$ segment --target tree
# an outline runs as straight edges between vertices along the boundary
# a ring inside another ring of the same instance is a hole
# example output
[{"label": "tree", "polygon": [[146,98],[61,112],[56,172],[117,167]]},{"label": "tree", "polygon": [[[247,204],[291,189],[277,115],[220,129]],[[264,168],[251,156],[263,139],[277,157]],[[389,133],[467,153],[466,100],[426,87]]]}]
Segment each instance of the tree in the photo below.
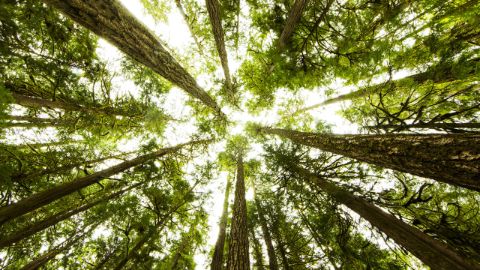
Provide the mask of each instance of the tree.
[{"label": "tree", "polygon": [[[476,180],[477,176],[478,164],[473,157],[478,150],[472,147],[479,138],[477,135],[463,134],[413,134],[377,135],[336,135],[301,132],[281,129],[259,128],[260,133],[273,134],[290,139],[294,142],[353,158],[361,161],[392,169],[401,171],[447,183],[479,191],[480,189]],[[457,153],[454,157],[451,153]]]},{"label": "tree", "polygon": [[211,268],[213,270],[220,270],[223,268],[224,262],[223,256],[225,247],[226,232],[228,217],[229,201],[229,197],[231,186],[231,180],[227,178],[227,183],[226,185],[223,206],[222,215],[220,219],[218,236],[216,241],[215,246],[214,252],[212,257]]},{"label": "tree", "polygon": [[237,172],[235,188],[235,195],[231,225],[229,247],[227,263],[227,269],[233,269],[237,270],[242,269],[250,269],[249,248],[246,205],[245,196],[244,168],[243,163],[243,157],[239,154],[237,162]]}]

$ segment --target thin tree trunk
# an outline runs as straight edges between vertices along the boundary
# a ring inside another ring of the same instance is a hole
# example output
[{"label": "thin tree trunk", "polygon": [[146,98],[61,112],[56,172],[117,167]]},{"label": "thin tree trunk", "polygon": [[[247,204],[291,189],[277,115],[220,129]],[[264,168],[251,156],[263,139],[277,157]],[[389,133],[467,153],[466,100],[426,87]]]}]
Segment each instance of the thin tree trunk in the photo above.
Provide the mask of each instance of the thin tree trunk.
[{"label": "thin tree trunk", "polygon": [[152,159],[161,157],[168,154],[176,152],[184,146],[202,143],[206,143],[205,139],[200,141],[195,141],[178,145],[173,147],[161,149],[155,152],[132,159],[93,174],[82,177],[70,182],[61,184],[47,190],[43,191],[37,193],[10,205],[0,208],[0,224],[28,213],[72,193],[90,185],[94,184],[103,179],[144,163],[145,162]]},{"label": "thin tree trunk", "polygon": [[307,4],[308,0],[295,0],[295,1],[291,10],[290,11],[286,21],[278,43],[279,49],[280,51],[284,50],[296,27],[301,18],[304,9]]},{"label": "thin tree trunk", "polygon": [[246,203],[245,196],[244,169],[242,156],[238,157],[236,182],[235,191],[235,197],[233,207],[233,211],[231,229],[227,267],[228,270],[250,270],[249,250]]},{"label": "thin tree trunk", "polygon": [[372,135],[337,135],[301,132],[282,129],[259,128],[259,131],[269,134],[275,134],[301,144],[348,157],[383,167],[433,179],[442,182],[463,187],[473,190],[480,191],[480,134],[394,134]]},{"label": "thin tree trunk", "polygon": [[224,33],[221,20],[220,9],[219,5],[218,0],[206,0],[207,11],[208,11],[210,22],[216,45],[217,51],[219,55],[224,73],[225,78],[226,82],[227,91],[232,98],[234,94],[231,81],[229,68],[228,63],[228,59],[224,39]]},{"label": "thin tree trunk", "polygon": [[194,32],[193,28],[192,23],[186,13],[181,3],[181,0],[175,0],[176,5],[179,11],[187,25],[192,36],[200,54],[203,55],[203,48],[200,43],[197,36]]},{"label": "thin tree trunk", "polygon": [[250,226],[249,229],[253,247],[254,252],[254,256],[255,260],[254,269],[261,270],[265,270],[264,264],[263,260],[262,247],[259,240],[257,238],[255,234],[255,230],[253,226]]},{"label": "thin tree trunk", "polygon": [[480,129],[480,123],[416,123],[414,124],[401,125],[393,124],[383,124],[371,126],[364,127],[370,130],[375,129],[380,130],[378,129],[387,130],[392,129],[396,131],[400,131],[414,129],[447,129],[445,130],[452,129]]},{"label": "thin tree trunk", "polygon": [[29,143],[16,145],[12,144],[5,144],[0,146],[11,149],[15,149],[19,150],[26,149],[31,149],[47,147],[55,146],[59,146],[69,144],[76,144],[84,142],[84,140],[77,140],[79,141],[71,140],[67,140],[63,141],[54,142],[38,143]]},{"label": "thin tree trunk", "polygon": [[277,247],[280,254],[281,261],[284,270],[290,270],[290,268],[288,260],[286,254],[287,253],[285,247],[285,245],[278,229],[278,224],[275,224],[275,222],[272,226],[272,232],[275,239],[277,243]]},{"label": "thin tree trunk", "polygon": [[67,250],[74,244],[80,240],[90,231],[97,226],[95,225],[86,232],[84,232],[77,236],[72,239],[67,240],[61,244],[58,245],[51,250],[37,258],[36,258],[32,261],[20,269],[23,270],[36,270],[40,268],[55,257],[62,252]]},{"label": "thin tree trunk", "polygon": [[116,0],[42,0],[47,4],[53,6],[72,19],[101,37],[105,38],[120,50],[140,63],[151,69],[160,75],[178,86],[194,97],[200,100],[206,105],[223,115],[217,103],[197,84],[195,80],[168,52],[161,44],[160,40],[134,17],[131,13]]},{"label": "thin tree trunk", "polygon": [[[451,82],[460,79],[453,70],[452,64],[447,65],[442,65],[431,68],[424,72],[415,74],[395,81],[388,81],[385,83],[364,87],[358,90],[329,99],[317,104],[297,110],[290,116],[294,116],[305,112],[314,109],[339,102],[351,100],[366,96],[375,93],[377,93],[389,87],[389,85],[400,85],[404,82],[412,81],[418,84],[422,84],[427,81],[431,80],[435,83]],[[463,66],[475,67],[480,60],[480,57],[466,62]],[[475,75],[476,69],[472,68],[466,73],[469,75]],[[461,75],[465,77],[465,74]]]},{"label": "thin tree trunk", "polygon": [[39,108],[60,109],[66,111],[77,111],[86,113],[90,113],[108,115],[116,115],[128,117],[134,117],[139,115],[133,115],[125,111],[110,107],[104,108],[81,106],[83,105],[69,103],[59,100],[52,101],[52,100],[35,97],[28,96],[21,94],[16,93],[13,87],[9,89],[10,91],[15,103],[24,107]]},{"label": "thin tree trunk", "polygon": [[118,251],[119,247],[116,247],[115,250],[114,250],[106,255],[95,267],[94,270],[98,270],[103,269],[104,266],[117,251]]},{"label": "thin tree trunk", "polygon": [[215,246],[214,252],[212,257],[211,270],[221,270],[224,268],[223,265],[224,260],[223,259],[226,234],[226,230],[228,217],[228,208],[229,204],[228,201],[230,193],[231,187],[231,181],[227,177],[227,182],[225,191],[223,209],[221,219],[220,217],[219,232],[218,237]]},{"label": "thin tree trunk", "polygon": [[463,258],[443,243],[425,234],[419,230],[401,221],[374,205],[361,198],[339,188],[335,185],[307,171],[292,164],[291,169],[297,172],[303,177],[314,183],[321,189],[327,193],[340,203],[345,205],[395,241],[396,242],[433,269],[446,270],[458,269],[467,270],[480,269],[480,265],[470,262],[465,258]]},{"label": "thin tree trunk", "polygon": [[101,203],[106,202],[121,195],[126,192],[141,185],[143,183],[138,183],[125,189],[120,190],[111,194],[75,208],[63,211],[41,221],[35,223],[35,224],[25,227],[11,235],[7,236],[0,240],[0,248],[6,247],[18,242],[41,231],[59,223],[60,222],[77,214],[85,211]]},{"label": "thin tree trunk", "polygon": [[270,229],[268,227],[267,222],[265,218],[264,212],[260,203],[258,199],[256,198],[255,197],[255,202],[258,213],[260,223],[263,235],[264,240],[267,248],[267,251],[269,259],[269,269],[272,270],[278,270],[278,264],[273,244],[270,233]]},{"label": "thin tree trunk", "polygon": [[42,170],[38,170],[30,173],[17,173],[10,178],[15,182],[21,182],[19,181],[25,182],[25,181],[41,177],[50,174],[56,174],[70,170],[82,166],[89,165],[102,162],[108,160],[112,159],[116,159],[134,153],[129,151],[128,153],[124,153],[116,155],[113,155],[96,159],[78,162],[77,163],[69,164],[58,167],[51,168],[47,168]]}]

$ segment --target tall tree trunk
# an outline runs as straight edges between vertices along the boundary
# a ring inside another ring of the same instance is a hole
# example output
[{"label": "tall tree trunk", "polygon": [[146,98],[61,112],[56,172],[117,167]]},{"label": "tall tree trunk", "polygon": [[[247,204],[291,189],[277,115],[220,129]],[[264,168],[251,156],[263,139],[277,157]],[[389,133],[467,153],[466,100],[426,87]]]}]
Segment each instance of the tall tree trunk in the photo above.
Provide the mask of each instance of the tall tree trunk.
[{"label": "tall tree trunk", "polygon": [[263,260],[262,247],[259,240],[257,238],[255,234],[255,229],[253,226],[249,226],[250,235],[254,252],[254,257],[255,261],[254,265],[254,269],[261,270],[265,270],[264,264]]},{"label": "tall tree trunk", "polygon": [[178,86],[194,97],[202,101],[205,105],[210,107],[220,114],[223,115],[217,103],[197,84],[195,80],[168,52],[161,44],[158,38],[142,24],[124,7],[116,0],[43,0],[45,3],[54,7],[81,25],[109,41],[120,50],[140,63],[151,69],[160,75]]},{"label": "tall tree trunk", "polygon": [[218,237],[215,246],[214,252],[212,257],[211,270],[221,270],[224,268],[223,265],[224,260],[223,260],[225,241],[226,235],[226,231],[228,216],[228,208],[229,204],[228,201],[230,193],[231,187],[231,182],[229,178],[227,178],[227,182],[225,191],[223,209],[221,219],[220,217],[219,232]]},{"label": "tall tree trunk", "polygon": [[470,262],[465,258],[463,258],[443,243],[425,234],[419,230],[403,222],[374,205],[361,198],[339,188],[335,185],[291,163],[291,171],[296,171],[304,178],[314,183],[321,189],[327,193],[340,203],[345,205],[395,241],[433,269],[445,270],[460,269],[465,270],[480,269],[480,265]]},{"label": "tall tree trunk", "polygon": [[155,234],[157,230],[155,229],[151,229],[141,237],[128,253],[123,259],[119,261],[119,262],[114,269],[114,270],[118,270],[123,269],[126,264],[138,253],[145,243],[149,241]]},{"label": "tall tree trunk", "polygon": [[11,149],[21,150],[26,149],[31,149],[48,147],[55,146],[60,146],[68,144],[78,144],[84,142],[84,140],[65,140],[63,141],[54,142],[38,143],[28,143],[16,145],[12,144],[6,144],[0,145],[0,147],[5,147]]},{"label": "tall tree trunk", "polygon": [[267,251],[269,259],[269,269],[272,270],[278,270],[278,264],[273,244],[270,233],[270,229],[268,227],[267,222],[265,218],[264,212],[260,203],[258,199],[256,198],[255,197],[255,202],[258,213],[260,223],[263,235],[264,240],[267,248]]},{"label": "tall tree trunk", "polygon": [[77,236],[69,239],[58,245],[51,250],[37,258],[36,258],[32,261],[20,269],[23,270],[36,270],[40,268],[46,264],[46,263],[54,258],[59,254],[67,250],[74,244],[83,238],[85,235],[96,227],[96,225],[94,225],[86,232],[84,232]]},{"label": "tall tree trunk", "polygon": [[[371,86],[364,87],[352,92],[328,99],[320,103],[297,110],[291,115],[294,116],[310,110],[339,102],[360,98],[371,94],[380,92],[384,89],[386,89],[391,86],[397,86],[409,81],[412,81],[418,84],[422,84],[430,80],[435,83],[439,83],[452,82],[461,78],[456,73],[453,66],[450,63],[432,67],[427,70],[427,71],[415,74],[395,81],[391,81]],[[461,65],[471,68],[461,76],[467,76],[475,75],[476,71],[475,66],[480,62],[480,58],[476,58]]]},{"label": "tall tree trunk", "polygon": [[0,248],[6,247],[18,242],[41,231],[59,223],[60,222],[77,214],[85,211],[101,203],[106,202],[121,195],[126,192],[141,185],[143,183],[138,183],[125,189],[120,190],[109,195],[95,200],[89,203],[84,204],[76,208],[63,211],[41,221],[37,222],[7,236],[0,240]]},{"label": "tall tree trunk", "polygon": [[284,50],[296,27],[301,18],[304,9],[307,4],[308,0],[295,0],[295,1],[288,15],[284,28],[282,32],[278,43],[279,49],[280,51]]},{"label": "tall tree trunk", "polygon": [[288,259],[286,255],[285,243],[284,243],[280,233],[278,229],[278,225],[279,224],[275,223],[273,224],[272,225],[272,233],[276,241],[278,250],[280,255],[282,265],[284,270],[289,270],[291,269],[289,265]]},{"label": "tall tree trunk", "polygon": [[182,16],[188,27],[191,35],[195,42],[199,52],[202,56],[204,54],[203,52],[203,48],[200,43],[197,36],[194,31],[193,29],[192,22],[186,13],[181,3],[181,0],[175,0],[175,1],[177,8]]},{"label": "tall tree trunk", "polygon": [[206,4],[213,33],[216,45],[217,51],[219,55],[224,73],[226,81],[227,92],[233,97],[233,89],[231,81],[229,68],[228,63],[228,59],[224,39],[224,33],[221,20],[220,9],[219,5],[218,0],[206,0]]},{"label": "tall tree trunk", "polygon": [[10,205],[0,208],[0,224],[23,215],[39,208],[83,188],[96,183],[105,178],[116,174],[155,158],[158,158],[177,151],[186,145],[191,145],[207,142],[204,140],[199,141],[195,141],[178,145],[173,147],[161,149],[155,152],[144,155],[124,162],[93,174],[82,177],[70,182],[61,184],[47,190],[43,191],[37,193]]},{"label": "tall tree trunk", "polygon": [[430,123],[419,123],[403,125],[399,124],[381,124],[373,126],[367,126],[364,128],[371,130],[392,130],[396,132],[399,131],[403,131],[413,129],[435,129],[450,130],[454,130],[457,132],[463,131],[461,129],[480,129],[480,123],[446,123],[442,122],[436,123]]},{"label": "tall tree trunk", "polygon": [[237,173],[235,191],[235,197],[233,206],[233,210],[229,248],[227,267],[228,270],[249,270],[250,268],[248,235],[247,216],[245,194],[244,171],[243,160],[242,156],[239,155],[237,165]]},{"label": "tall tree trunk", "polygon": [[275,134],[301,144],[348,157],[383,167],[437,180],[438,181],[474,190],[480,191],[480,134],[394,134],[372,135],[337,135],[301,132],[282,129],[259,128],[259,131],[269,134]]},{"label": "tall tree trunk", "polygon": [[128,153],[124,153],[116,155],[112,155],[96,159],[78,162],[57,167],[53,167],[28,173],[24,173],[20,172],[15,174],[11,177],[14,182],[23,182],[44,176],[50,174],[56,174],[77,168],[77,167],[89,165],[102,162],[108,160],[112,159],[116,159],[134,153],[129,151]]}]

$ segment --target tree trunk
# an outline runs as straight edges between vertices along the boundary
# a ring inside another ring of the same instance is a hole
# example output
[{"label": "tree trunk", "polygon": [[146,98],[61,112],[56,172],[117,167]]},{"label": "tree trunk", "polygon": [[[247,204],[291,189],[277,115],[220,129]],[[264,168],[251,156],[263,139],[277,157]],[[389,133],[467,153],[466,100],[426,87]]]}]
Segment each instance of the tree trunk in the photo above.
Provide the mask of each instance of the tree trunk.
[{"label": "tree trunk", "polygon": [[153,237],[156,231],[155,229],[151,229],[151,230],[142,236],[137,242],[126,256],[118,263],[114,269],[117,270],[123,269],[123,267],[127,264],[129,260],[133,258],[137,253],[150,238]]},{"label": "tree trunk", "polygon": [[213,33],[216,45],[217,51],[218,52],[226,81],[227,92],[233,97],[233,91],[228,63],[228,59],[224,39],[224,33],[221,20],[220,12],[220,8],[218,0],[206,0],[206,4]]},{"label": "tree trunk", "polygon": [[255,234],[255,228],[251,225],[249,228],[251,240],[252,240],[252,247],[253,245],[255,263],[253,264],[254,268],[254,269],[261,270],[265,270],[264,264],[263,260],[262,247],[260,243]]},{"label": "tree trunk", "polygon": [[258,128],[262,132],[269,134],[275,134],[301,144],[348,157],[379,166],[408,173],[419,176],[434,179],[438,181],[467,188],[473,190],[480,191],[480,134],[394,134],[372,135],[337,135],[301,132],[282,129]]},{"label": "tree trunk", "polygon": [[138,62],[144,65],[178,86],[194,97],[200,100],[207,106],[222,114],[220,109],[216,102],[202,89],[198,85],[195,80],[168,52],[161,44],[158,38],[143,25],[124,7],[116,0],[43,0],[43,2],[56,8],[76,22],[115,45],[118,49]]},{"label": "tree trunk", "polygon": [[[404,82],[412,80],[418,84],[422,84],[430,80],[434,83],[440,83],[451,82],[459,79],[458,75],[454,71],[454,69],[450,63],[433,67],[424,72],[416,74],[394,81],[388,81],[385,83],[364,87],[352,92],[328,99],[320,103],[297,110],[291,115],[294,116],[306,111],[343,101],[351,100],[362,97],[375,93],[377,93],[389,87],[389,85],[399,85]],[[467,71],[467,75],[475,75],[476,71],[475,67],[480,60],[480,58],[476,58],[465,63],[461,66],[473,67]],[[465,74],[461,75],[465,77]]]},{"label": "tree trunk", "polygon": [[226,235],[226,231],[228,216],[228,205],[229,207],[228,201],[231,188],[231,182],[228,178],[227,181],[225,192],[223,208],[222,215],[220,220],[218,237],[216,242],[214,252],[212,257],[211,270],[221,270],[224,268],[223,265],[224,260],[223,260],[225,241]]},{"label": "tree trunk", "polygon": [[281,261],[284,270],[290,270],[290,268],[288,260],[286,254],[287,253],[285,247],[285,245],[278,229],[278,224],[273,224],[272,228],[272,232],[275,239],[277,243],[277,247],[280,254]]},{"label": "tree trunk", "polygon": [[4,144],[0,146],[6,148],[20,150],[27,149],[31,149],[47,147],[56,146],[60,146],[68,144],[76,144],[84,142],[84,140],[66,140],[62,141],[55,142],[37,143],[29,143],[16,145],[12,144]]},{"label": "tree trunk", "polygon": [[198,38],[196,34],[195,35],[192,25],[192,21],[191,23],[190,19],[185,12],[185,11],[181,3],[181,0],[175,0],[176,5],[179,11],[187,25],[194,41],[195,42],[200,54],[203,55],[203,48],[198,40]]},{"label": "tree trunk", "polygon": [[295,28],[300,20],[304,9],[307,4],[308,0],[295,0],[295,1],[292,8],[289,13],[283,30],[280,37],[278,44],[280,51],[284,50],[295,29]]},{"label": "tree trunk", "polygon": [[377,130],[382,129],[387,131],[391,129],[395,131],[401,131],[413,129],[437,129],[450,130],[455,129],[453,130],[462,129],[480,129],[480,123],[448,123],[441,122],[437,123],[419,123],[403,125],[393,124],[383,124],[372,126],[367,126],[364,128],[371,130]]},{"label": "tree trunk", "polygon": [[16,232],[12,235],[7,236],[0,240],[0,248],[6,247],[18,242],[36,233],[55,225],[60,222],[77,214],[85,211],[99,204],[110,200],[117,197],[130,190],[142,184],[143,183],[138,183],[125,189],[120,190],[109,195],[78,207],[64,211],[63,211],[52,216],[20,230]]},{"label": "tree trunk", "polygon": [[307,171],[292,164],[291,169],[297,172],[303,177],[314,183],[321,189],[326,192],[338,202],[345,205],[395,241],[396,242],[433,269],[445,270],[460,269],[465,270],[480,269],[480,265],[472,263],[458,255],[456,252],[441,242],[425,234],[419,230],[401,221],[374,205],[361,198],[339,188],[333,184]]},{"label": "tree trunk", "polygon": [[128,153],[124,153],[116,155],[113,155],[97,159],[89,160],[61,166],[60,167],[48,168],[42,170],[38,170],[30,173],[17,173],[10,178],[15,182],[20,182],[24,183],[26,180],[30,180],[44,176],[50,174],[56,174],[70,170],[82,166],[89,165],[112,159],[116,159],[134,153],[129,151]]},{"label": "tree trunk", "polygon": [[269,259],[269,269],[272,270],[278,270],[278,264],[273,244],[270,233],[270,229],[268,227],[263,210],[258,199],[256,198],[255,197],[255,202],[258,213],[260,223],[263,235],[264,240],[267,247],[267,251]]},{"label": "tree trunk", "polygon": [[46,264],[46,263],[54,258],[59,254],[64,251],[68,250],[71,246],[80,240],[90,231],[96,226],[91,227],[88,232],[84,232],[77,236],[72,239],[67,240],[61,244],[58,245],[51,250],[37,258],[36,258],[32,261],[23,267],[22,266],[21,270],[36,270],[40,268]]},{"label": "tree trunk", "polygon": [[235,191],[235,197],[233,206],[233,210],[229,248],[227,267],[228,270],[250,270],[249,250],[248,235],[247,218],[245,194],[244,171],[243,160],[241,156],[238,158],[237,169],[237,173]]},{"label": "tree trunk", "polygon": [[103,179],[144,163],[145,162],[152,159],[161,157],[167,154],[173,153],[177,151],[181,148],[186,145],[203,143],[207,141],[201,140],[203,141],[195,141],[178,145],[173,147],[161,149],[155,152],[132,159],[93,174],[82,177],[70,182],[61,184],[47,190],[39,192],[31,196],[10,205],[0,208],[0,224],[23,215],[39,208],[63,197],[90,185],[94,184]]}]

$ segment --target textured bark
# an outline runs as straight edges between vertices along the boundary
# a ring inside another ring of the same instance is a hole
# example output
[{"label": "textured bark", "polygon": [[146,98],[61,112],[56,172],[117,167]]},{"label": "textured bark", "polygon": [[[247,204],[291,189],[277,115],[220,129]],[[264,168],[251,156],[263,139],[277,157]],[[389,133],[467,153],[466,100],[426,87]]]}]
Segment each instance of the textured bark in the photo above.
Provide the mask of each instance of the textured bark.
[{"label": "textured bark", "polygon": [[242,157],[238,157],[237,172],[235,191],[235,197],[233,207],[233,212],[230,237],[228,258],[227,263],[227,270],[250,270],[249,250],[246,203],[245,196],[244,169]]},{"label": "textured bark", "polygon": [[267,251],[269,259],[269,269],[272,270],[278,270],[278,264],[273,244],[270,233],[270,229],[268,227],[267,222],[265,218],[264,212],[261,206],[259,201],[255,197],[255,202],[258,213],[260,223],[263,235],[264,240],[267,248]]},{"label": "textured bark", "polygon": [[295,28],[300,20],[304,9],[307,4],[308,0],[295,0],[295,1],[292,8],[289,13],[283,30],[280,37],[278,45],[280,50],[283,50],[291,37],[295,29]]},{"label": "textured bark", "polygon": [[301,144],[348,157],[379,166],[408,173],[419,176],[433,179],[442,182],[474,190],[480,191],[480,134],[395,134],[373,135],[336,135],[301,132],[281,129],[259,128],[263,132],[269,134],[275,134]]},{"label": "textured bark", "polygon": [[195,80],[168,52],[161,44],[158,38],[143,25],[124,7],[116,0],[42,0],[47,4],[56,8],[76,22],[103,38],[110,42],[123,52],[138,62],[144,65],[178,86],[194,97],[200,100],[207,106],[222,114],[220,109],[215,101],[202,89],[198,85]]},{"label": "textured bark", "polygon": [[198,38],[194,31],[193,30],[192,23],[190,19],[185,12],[185,11],[181,3],[181,0],[175,0],[175,1],[177,8],[182,16],[187,25],[196,45],[198,49],[200,54],[203,55],[203,48],[198,40]]},{"label": "textured bark", "polygon": [[219,0],[206,0],[206,4],[213,33],[216,45],[217,51],[219,55],[224,73],[228,93],[233,97],[233,91],[228,63],[228,59],[224,39],[224,33],[221,21],[220,11],[220,7],[218,1]]},{"label": "textured bark", "polygon": [[73,209],[66,210],[56,214],[52,216],[20,230],[15,232],[11,235],[5,237],[0,240],[0,248],[6,247],[18,242],[43,230],[55,225],[60,222],[77,214],[85,211],[101,203],[106,202],[121,195],[126,192],[140,185],[142,183],[138,183],[125,189],[120,190],[109,195],[93,201],[82,205]]},{"label": "textured bark", "polygon": [[228,178],[227,181],[225,192],[223,208],[222,215],[220,220],[218,237],[216,242],[214,252],[212,257],[211,270],[221,270],[224,268],[223,265],[224,248],[226,235],[226,231],[228,216],[228,200],[231,188],[231,182]]},{"label": "textured bark", "polygon": [[460,269],[465,270],[480,269],[480,265],[469,261],[465,258],[463,258],[443,243],[425,234],[419,230],[401,221],[395,217],[363,199],[343,190],[331,183],[307,171],[292,164],[292,170],[296,171],[305,178],[315,183],[321,189],[326,192],[338,202],[348,207],[396,242],[433,269],[445,270]]},{"label": "textured bark", "polygon": [[35,210],[54,201],[88,186],[94,184],[103,179],[121,172],[138,165],[142,164],[147,161],[152,159],[161,157],[167,154],[174,153],[186,145],[202,143],[206,141],[194,141],[187,143],[178,145],[173,147],[161,149],[155,152],[144,155],[124,162],[93,174],[82,177],[70,182],[61,184],[47,190],[43,191],[37,193],[10,205],[0,208],[0,224]]}]

